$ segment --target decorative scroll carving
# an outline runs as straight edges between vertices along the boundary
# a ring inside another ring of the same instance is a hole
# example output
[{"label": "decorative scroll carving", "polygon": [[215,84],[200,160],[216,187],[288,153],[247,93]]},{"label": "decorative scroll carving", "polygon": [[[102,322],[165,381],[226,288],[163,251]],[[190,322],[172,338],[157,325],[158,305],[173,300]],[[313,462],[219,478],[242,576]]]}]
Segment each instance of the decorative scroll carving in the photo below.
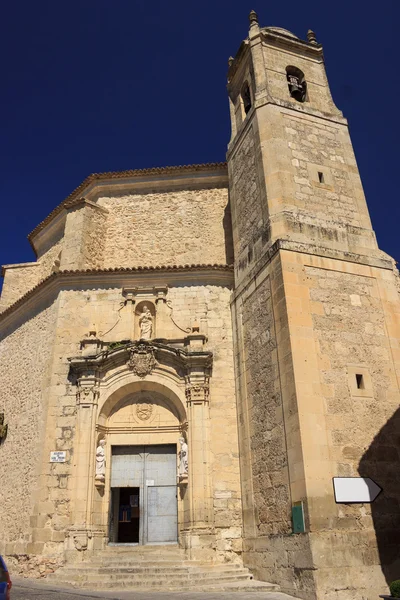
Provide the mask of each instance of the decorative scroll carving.
[{"label": "decorative scroll carving", "polygon": [[205,383],[187,384],[185,391],[186,397],[188,402],[199,401],[208,402],[209,396],[209,387],[208,382]]},{"label": "decorative scroll carving", "polygon": [[[142,379],[158,368],[168,367],[185,385],[186,398],[188,403],[195,402],[209,402],[209,383],[212,372],[212,352],[203,350],[205,336],[198,334],[191,334],[188,338],[190,343],[186,343],[185,347],[178,347],[158,341],[150,341],[123,342],[111,345],[108,349],[92,355],[74,357],[69,359],[71,366],[70,381],[77,384],[77,405],[97,405],[101,383],[107,373],[113,369],[126,367]],[[154,409],[148,420],[154,418]],[[143,400],[147,403],[153,404],[147,401],[147,395]],[[193,343],[199,341],[199,346]],[[135,414],[135,418],[140,418]]]},{"label": "decorative scroll carving", "polygon": [[75,533],[73,536],[73,540],[75,548],[79,551],[83,551],[87,550],[88,544],[88,534],[85,532],[78,532],[80,533]]},{"label": "decorative scroll carving", "polygon": [[185,421],[181,423],[179,428],[182,436],[188,431],[188,426],[189,428],[188,421]]},{"label": "decorative scroll carving", "polygon": [[166,303],[171,312],[170,313],[170,318],[174,325],[181,331],[186,333],[190,333],[192,330],[192,328],[191,327],[183,328],[179,326],[176,322],[173,317],[173,309],[172,302],[171,300],[167,300]]},{"label": "decorative scroll carving", "polygon": [[157,362],[154,355],[154,348],[150,345],[139,343],[138,345],[132,348],[130,352],[130,356],[129,360],[127,364],[130,369],[137,375],[142,378],[151,373],[156,366]]},{"label": "decorative scroll carving", "polygon": [[117,318],[116,322],[112,325],[112,327],[105,332],[103,332],[99,331],[98,336],[103,339],[107,334],[108,334],[117,326],[121,319],[121,311],[127,303],[125,301],[121,301],[119,307],[117,310]]},{"label": "decorative scroll carving", "polygon": [[82,385],[82,382],[78,381],[78,385],[76,394],[76,398],[77,404],[96,404],[98,400],[99,392],[99,388],[95,385]]}]

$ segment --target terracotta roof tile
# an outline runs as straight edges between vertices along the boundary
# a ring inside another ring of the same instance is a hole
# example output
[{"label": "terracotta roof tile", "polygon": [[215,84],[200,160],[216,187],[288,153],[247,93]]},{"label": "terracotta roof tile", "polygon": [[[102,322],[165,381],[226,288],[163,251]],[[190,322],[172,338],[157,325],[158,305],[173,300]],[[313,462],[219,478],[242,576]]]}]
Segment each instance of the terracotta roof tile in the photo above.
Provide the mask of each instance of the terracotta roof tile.
[{"label": "terracotta roof tile", "polygon": [[187,265],[171,265],[128,267],[122,267],[102,269],[68,270],[63,270],[56,273],[53,273],[41,281],[15,302],[8,307],[2,312],[0,312],[0,322],[6,316],[11,313],[20,306],[28,299],[35,294],[37,290],[43,287],[52,280],[64,277],[71,275],[88,274],[92,275],[110,273],[130,273],[163,272],[203,271],[212,270],[227,272],[233,272],[233,265],[221,264],[195,264]]}]

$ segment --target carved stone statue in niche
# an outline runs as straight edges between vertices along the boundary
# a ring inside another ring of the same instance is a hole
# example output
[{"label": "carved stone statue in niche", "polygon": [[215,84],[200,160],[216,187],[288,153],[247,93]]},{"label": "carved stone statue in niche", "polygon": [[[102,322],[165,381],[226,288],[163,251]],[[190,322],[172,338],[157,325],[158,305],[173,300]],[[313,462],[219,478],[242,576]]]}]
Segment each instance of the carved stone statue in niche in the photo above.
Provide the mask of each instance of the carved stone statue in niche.
[{"label": "carved stone statue in niche", "polygon": [[153,318],[149,308],[146,304],[143,307],[143,311],[139,318],[140,338],[143,339],[148,340],[152,338],[153,328]]},{"label": "carved stone statue in niche", "polygon": [[180,480],[187,479],[188,475],[188,446],[184,438],[180,436],[179,441],[180,446],[179,455],[179,460],[178,475]]},{"label": "carved stone statue in niche", "polygon": [[106,443],[104,439],[101,439],[98,446],[96,450],[96,470],[95,481],[105,482],[105,452],[104,447]]}]

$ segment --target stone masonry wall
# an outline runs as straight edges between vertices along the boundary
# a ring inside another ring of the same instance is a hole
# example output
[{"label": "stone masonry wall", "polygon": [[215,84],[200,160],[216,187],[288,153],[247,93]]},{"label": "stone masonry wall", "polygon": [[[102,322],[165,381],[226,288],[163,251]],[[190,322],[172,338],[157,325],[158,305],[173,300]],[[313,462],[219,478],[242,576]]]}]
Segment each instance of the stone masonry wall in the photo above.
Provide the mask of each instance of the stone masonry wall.
[{"label": "stone masonry wall", "polygon": [[38,262],[30,265],[6,269],[4,281],[0,299],[0,312],[12,304],[52,273],[55,261],[57,260],[62,248],[62,240],[59,240],[38,258]]},{"label": "stone masonry wall", "polygon": [[224,188],[198,190],[184,190],[159,193],[140,194],[117,197],[100,197],[98,203],[109,210],[104,250],[104,268],[207,263],[223,263],[232,262],[232,249],[226,247],[225,236],[225,229],[231,227],[224,215],[228,202],[228,191]]},{"label": "stone masonry wall", "polygon": [[247,390],[250,407],[250,426],[254,501],[257,511],[256,515],[258,535],[285,533],[291,530],[290,513],[290,500],[287,467],[287,456],[283,418],[273,310],[269,276],[258,287],[245,301],[243,307],[243,321],[244,339],[247,373]]},{"label": "stone masonry wall", "polygon": [[285,169],[291,172],[291,178],[285,182],[286,205],[291,214],[285,218],[290,225],[289,233],[292,239],[320,244],[363,254],[377,250],[376,242],[371,226],[362,186],[349,136],[346,127],[325,122],[321,120],[283,113],[280,118],[282,119],[282,135],[285,141],[287,155]]},{"label": "stone masonry wall", "polygon": [[[361,226],[359,210],[356,199],[351,170],[349,167],[356,167],[355,158],[350,164],[341,140],[340,133],[337,126],[319,122],[309,122],[303,118],[285,115],[285,129],[295,174],[295,203],[298,208],[307,210],[315,218],[324,219],[328,218],[357,227]],[[325,183],[320,183],[317,176],[318,168],[314,174],[309,168],[310,164],[318,165],[325,178]]]},{"label": "stone masonry wall", "polygon": [[[171,285],[168,291],[168,299],[173,310],[162,305],[166,309],[163,335],[170,338],[184,337],[182,330],[188,328],[196,321],[200,324],[200,331],[208,336],[208,348],[214,352],[213,374],[210,384],[210,438],[207,448],[213,492],[214,520],[218,558],[235,561],[242,551],[241,502],[233,360],[231,321],[229,302],[231,289],[217,285]],[[76,440],[76,388],[68,382],[69,357],[79,354],[79,343],[93,323],[100,337],[111,342],[132,339],[134,335],[127,311],[134,311],[129,304],[118,314],[123,298],[121,289],[105,289],[101,287],[84,291],[62,291],[59,298],[59,314],[54,351],[56,369],[52,374],[46,450],[63,450],[67,452],[67,461],[63,464],[44,464],[44,488],[35,511],[35,541],[43,546],[42,553],[51,557],[59,555],[73,512],[74,492],[72,482],[74,456]],[[156,329],[162,326],[156,321]]]},{"label": "stone masonry wall", "polygon": [[96,268],[100,269],[104,267],[105,234],[107,223],[107,214],[88,205],[85,209],[85,220],[83,240],[83,262],[86,268]]},{"label": "stone masonry wall", "polygon": [[292,52],[286,52],[281,48],[274,48],[264,45],[263,49],[269,93],[276,99],[285,101],[295,106],[299,103],[294,99],[290,97],[286,75],[286,67],[290,66],[294,66],[303,71],[307,84],[308,97],[306,105],[312,109],[321,111],[325,113],[329,112],[339,114],[338,110],[334,104],[330,92],[323,64],[298,55],[294,56]]},{"label": "stone masonry wall", "polygon": [[258,182],[258,176],[256,167],[255,146],[255,138],[252,126],[245,135],[239,147],[232,158],[229,165],[230,175],[230,188],[232,196],[232,222],[235,250],[238,257],[247,246],[251,247],[253,242],[257,237],[262,228],[261,210],[260,189]]},{"label": "stone masonry wall", "polygon": [[52,273],[56,260],[61,258],[61,269],[97,269],[144,266],[198,264],[232,264],[233,258],[231,223],[228,202],[228,190],[224,188],[178,191],[131,195],[119,197],[101,197],[98,201],[98,206],[108,209],[109,213],[89,204],[74,208],[68,212],[64,238],[59,239],[39,257],[36,264],[7,269],[0,302],[0,310],[4,310]]},{"label": "stone masonry wall", "polygon": [[32,265],[17,267],[6,269],[0,298],[0,312],[4,310],[36,285],[41,280],[41,270],[39,264],[37,263]]},{"label": "stone masonry wall", "polygon": [[52,349],[52,337],[55,320],[55,307],[54,304],[33,317],[0,341],[0,412],[4,412],[8,430],[7,437],[0,448],[0,472],[2,473],[0,491],[0,554],[14,554],[29,553],[31,549],[31,535],[30,522],[42,456],[41,452],[46,418],[46,408],[44,395],[48,379],[48,370]]},{"label": "stone masonry wall", "polygon": [[[326,365],[320,373],[326,411],[326,422],[329,433],[334,475],[344,477],[372,477],[384,490],[373,504],[334,505],[334,515],[321,515],[317,527],[324,532],[312,539],[316,558],[324,545],[332,548],[335,572],[340,573],[339,600],[350,600],[352,594],[362,592],[371,600],[384,591],[383,571],[389,580],[395,578],[399,568],[397,532],[400,528],[400,498],[393,479],[395,469],[400,465],[400,454],[398,445],[399,393],[393,370],[392,354],[387,333],[381,295],[376,278],[307,266],[304,273],[312,283],[310,298],[314,307],[312,317],[320,358]],[[326,564],[322,565],[318,577],[320,598],[329,598],[331,580],[326,574]],[[356,382],[356,373],[363,377],[360,390]]]},{"label": "stone masonry wall", "polygon": [[[289,331],[287,314],[291,302],[284,295],[282,268],[279,258],[275,257],[271,263],[253,279],[242,294],[242,339],[236,348],[237,356],[239,432],[241,459],[241,471],[245,520],[244,541],[244,561],[258,579],[279,583],[283,592],[293,593],[308,600],[316,600],[312,558],[309,540],[307,534],[293,535],[291,517],[292,495],[289,480],[289,453],[297,455],[300,461],[301,452],[297,448],[299,437]],[[241,366],[240,343],[244,346],[245,365]],[[251,508],[253,512],[254,526],[251,525]],[[249,440],[246,442],[246,418]],[[297,477],[302,480],[302,473],[298,469]]]}]

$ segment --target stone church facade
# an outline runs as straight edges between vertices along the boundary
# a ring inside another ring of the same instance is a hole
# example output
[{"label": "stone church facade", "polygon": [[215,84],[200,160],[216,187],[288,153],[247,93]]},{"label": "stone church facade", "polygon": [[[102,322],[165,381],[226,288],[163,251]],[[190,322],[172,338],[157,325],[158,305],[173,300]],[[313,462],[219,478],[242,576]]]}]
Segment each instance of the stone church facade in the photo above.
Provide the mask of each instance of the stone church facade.
[{"label": "stone church facade", "polygon": [[[118,544],[179,544],[189,558],[203,561],[245,563],[258,579],[278,583],[282,590],[309,600],[373,599],[385,591],[387,581],[400,576],[397,534],[400,529],[400,500],[396,484],[399,462],[399,286],[395,262],[379,249],[371,225],[346,121],[332,100],[325,72],[322,48],[310,31],[305,42],[284,29],[259,26],[255,13],[251,13],[249,35],[229,62],[228,83],[232,128],[226,163],[162,168],[91,175],[29,235],[37,262],[3,266],[4,284],[0,304],[0,412],[4,414],[0,452],[0,552],[16,563],[41,558],[47,564],[77,563]],[[384,490],[374,503],[335,503],[333,477],[372,477]]]}]

